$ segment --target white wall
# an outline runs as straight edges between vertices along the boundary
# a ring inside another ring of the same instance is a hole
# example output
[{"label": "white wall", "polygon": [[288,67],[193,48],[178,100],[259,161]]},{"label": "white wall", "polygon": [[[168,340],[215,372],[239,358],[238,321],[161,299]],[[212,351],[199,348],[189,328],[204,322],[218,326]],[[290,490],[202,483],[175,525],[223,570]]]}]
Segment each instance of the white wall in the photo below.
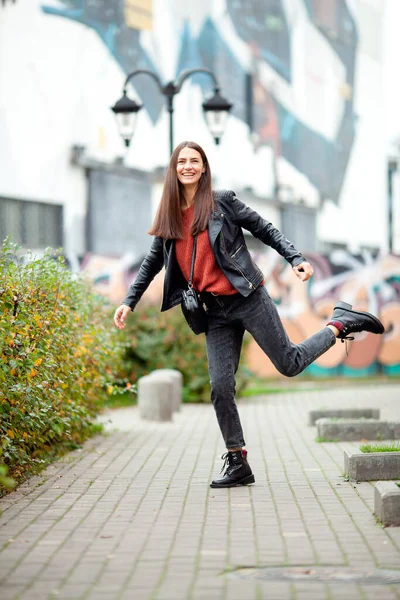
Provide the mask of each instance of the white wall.
[{"label": "white wall", "polygon": [[398,28],[400,22],[400,2],[396,0],[386,0],[386,6],[383,33],[383,50],[384,54],[383,71],[384,116],[385,148],[387,156],[397,158],[399,166],[394,178],[393,212],[394,210],[393,231],[394,252],[400,255],[400,79],[399,75],[400,39]]},{"label": "white wall", "polygon": [[[71,145],[84,145],[92,158],[110,162],[124,152],[110,108],[120,95],[125,75],[98,36],[84,25],[41,12],[42,0],[19,0],[0,9],[0,195],[63,204],[65,208],[65,240],[67,251],[82,253],[84,249],[84,219],[87,199],[86,178],[82,169],[71,165],[69,160]],[[361,245],[385,247],[387,240],[387,217],[385,144],[395,122],[384,118],[386,112],[396,116],[396,131],[400,132],[399,110],[400,86],[395,76],[399,51],[397,28],[400,6],[398,0],[387,0],[387,11],[382,28],[395,51],[385,42],[384,56],[391,68],[382,74],[382,52],[379,34],[385,2],[371,0],[352,0],[351,4],[360,32],[355,99],[358,116],[357,133],[339,204],[325,202],[318,219],[318,237],[324,241],[349,242],[355,251]],[[301,0],[285,3],[293,28],[294,81],[291,87],[269,68],[260,69],[260,78],[274,85],[281,100],[317,131],[333,139],[343,110],[343,98],[338,91],[345,76],[342,65],[317,30],[310,27]],[[246,125],[231,116],[221,145],[216,148],[205,126],[201,109],[202,96],[199,88],[187,82],[175,101],[175,140],[196,139],[208,153],[216,184],[239,192],[244,187],[251,186],[258,197],[269,197],[273,188],[272,153],[269,147],[254,151]],[[189,16],[194,33],[209,13],[216,18],[220,31],[244,66],[249,66],[249,53],[244,44],[237,40],[225,15],[225,1],[197,3],[154,0],[154,31],[142,33],[143,41],[154,59],[162,68],[166,80],[173,77],[184,19]],[[139,115],[137,131],[126,159],[127,165],[150,171],[168,160],[168,122],[166,113],[153,128],[144,110]],[[290,185],[311,207],[318,204],[318,191],[305,176],[283,159],[279,159],[278,166],[281,182]],[[325,75],[324,87],[306,85],[304,72],[311,69],[315,77]],[[55,0],[47,0],[47,4],[62,6]]]}]

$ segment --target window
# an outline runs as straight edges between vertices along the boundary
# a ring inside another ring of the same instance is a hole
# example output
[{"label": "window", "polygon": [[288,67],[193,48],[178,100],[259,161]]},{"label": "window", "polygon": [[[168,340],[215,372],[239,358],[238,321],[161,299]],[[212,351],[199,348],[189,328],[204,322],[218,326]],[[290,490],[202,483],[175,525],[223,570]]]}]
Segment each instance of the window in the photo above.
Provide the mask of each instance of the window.
[{"label": "window", "polygon": [[299,251],[303,253],[316,251],[317,247],[316,226],[316,212],[314,208],[308,207],[302,204],[294,204],[288,203],[281,206],[281,231],[294,245]]},{"label": "window", "polygon": [[62,214],[63,210],[62,206],[58,205],[0,197],[0,239],[1,243],[7,236],[10,236],[12,241],[27,249],[36,249],[50,247],[57,248],[61,246],[63,242],[62,233]]},{"label": "window", "polygon": [[128,253],[135,259],[143,257],[151,246],[152,238],[146,233],[151,226],[152,216],[151,185],[143,174],[134,176],[127,170],[121,173],[115,172],[110,172],[100,169],[89,169],[89,202],[87,228],[88,240],[88,250],[96,254],[118,256]]}]

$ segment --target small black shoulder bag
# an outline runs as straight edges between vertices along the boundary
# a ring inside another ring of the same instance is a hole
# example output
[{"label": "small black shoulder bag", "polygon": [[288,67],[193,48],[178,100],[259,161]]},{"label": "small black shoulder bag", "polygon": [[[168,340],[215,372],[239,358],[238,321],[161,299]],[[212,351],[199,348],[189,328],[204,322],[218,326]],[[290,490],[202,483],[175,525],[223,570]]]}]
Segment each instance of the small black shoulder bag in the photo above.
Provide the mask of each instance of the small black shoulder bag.
[{"label": "small black shoulder bag", "polygon": [[188,284],[188,289],[183,291],[182,294],[181,309],[189,326],[196,335],[207,332],[208,326],[207,316],[202,302],[198,294],[193,287],[193,278],[197,240],[197,234],[194,237],[190,276]]}]

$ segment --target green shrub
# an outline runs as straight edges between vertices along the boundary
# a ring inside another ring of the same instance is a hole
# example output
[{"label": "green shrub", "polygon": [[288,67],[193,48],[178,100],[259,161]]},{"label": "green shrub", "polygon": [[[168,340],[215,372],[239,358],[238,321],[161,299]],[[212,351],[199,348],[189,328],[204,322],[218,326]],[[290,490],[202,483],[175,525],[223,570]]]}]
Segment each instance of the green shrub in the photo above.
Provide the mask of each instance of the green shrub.
[{"label": "green shrub", "polygon": [[[132,314],[128,315],[126,327],[121,333],[126,349],[120,377],[128,379],[133,383],[140,377],[160,368],[173,368],[182,372],[184,385],[183,400],[187,402],[208,402],[210,398],[210,388],[204,335],[196,336],[189,328],[182,314],[180,307],[176,307],[168,311],[161,313],[159,308],[154,306],[144,307],[140,307]],[[238,395],[244,387],[250,374],[242,366],[238,372],[237,385]]]},{"label": "green shrub", "polygon": [[121,360],[121,348],[116,330],[112,326],[110,310],[104,298],[94,293],[87,282],[69,272],[65,267],[61,258],[48,253],[42,258],[29,257],[23,261],[18,256],[17,247],[6,240],[0,252],[0,444],[3,452],[3,467],[0,472],[4,478],[6,465],[9,476],[18,480],[22,475],[36,470],[52,453],[56,454],[62,449],[79,445],[93,430],[92,419],[102,407],[107,391],[113,393],[112,378]]},{"label": "green shrub", "polygon": [[[8,471],[9,471],[8,467],[4,463],[2,464],[0,463],[0,492],[3,490],[7,489],[9,490],[13,489],[16,485],[16,481],[8,476]],[[2,447],[0,447],[0,461],[2,456],[3,450],[2,452]],[[1,515],[1,510],[0,513]]]}]

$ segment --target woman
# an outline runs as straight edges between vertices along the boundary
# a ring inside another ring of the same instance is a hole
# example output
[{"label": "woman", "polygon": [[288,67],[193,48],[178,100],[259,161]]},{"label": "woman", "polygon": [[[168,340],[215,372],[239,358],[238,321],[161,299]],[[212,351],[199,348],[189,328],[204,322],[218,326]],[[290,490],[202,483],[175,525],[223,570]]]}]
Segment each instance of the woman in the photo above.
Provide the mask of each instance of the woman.
[{"label": "woman", "polygon": [[351,305],[339,301],[334,310],[332,320],[320,331],[298,345],[291,343],[283,327],[275,306],[263,284],[263,275],[248,252],[242,228],[246,229],[267,245],[272,247],[291,264],[294,274],[305,283],[313,274],[313,267],[274,226],[237,199],[233,191],[212,191],[210,167],[203,149],[195,142],[182,142],[173,152],[167,173],[160,205],[150,234],[155,236],[150,252],[143,260],[138,274],[121,306],[115,312],[114,321],[117,328],[124,329],[127,315],[136,305],[154,277],[165,266],[164,292],[161,311],[165,311],[181,302],[182,291],[188,288],[194,237],[197,233],[197,245],[193,284],[206,308],[208,319],[206,341],[211,388],[211,397],[222,434],[228,451],[224,456],[223,476],[211,482],[211,487],[230,487],[254,483],[255,479],[248,462],[243,433],[235,399],[235,375],[239,362],[244,331],[248,330],[281,374],[291,377],[298,374],[336,343],[336,338],[345,339],[351,332],[366,331],[381,334],[385,329],[377,318],[366,312],[353,311]]}]

